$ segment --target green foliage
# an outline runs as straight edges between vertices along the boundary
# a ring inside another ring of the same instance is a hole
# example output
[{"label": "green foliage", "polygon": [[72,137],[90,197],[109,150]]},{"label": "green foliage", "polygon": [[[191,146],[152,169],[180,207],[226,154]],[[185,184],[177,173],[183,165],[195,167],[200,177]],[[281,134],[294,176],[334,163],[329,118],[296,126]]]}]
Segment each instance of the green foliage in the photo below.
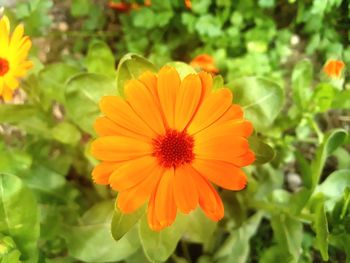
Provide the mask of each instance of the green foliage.
[{"label": "green foliage", "polygon": [[0,236],[2,236],[2,240],[0,244],[0,255],[5,255],[5,260],[9,261],[20,257],[23,262],[36,262],[38,258],[38,253],[36,245],[39,235],[39,212],[37,203],[33,194],[23,183],[18,177],[8,174],[0,174]]}]

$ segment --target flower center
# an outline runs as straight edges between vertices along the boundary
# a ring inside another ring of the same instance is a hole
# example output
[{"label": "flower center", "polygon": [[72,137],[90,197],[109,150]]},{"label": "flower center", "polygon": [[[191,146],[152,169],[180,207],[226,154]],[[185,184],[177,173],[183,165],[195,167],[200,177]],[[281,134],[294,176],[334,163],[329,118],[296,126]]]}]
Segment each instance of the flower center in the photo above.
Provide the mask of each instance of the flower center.
[{"label": "flower center", "polygon": [[9,64],[7,60],[2,58],[0,58],[0,76],[2,76],[6,74],[9,70]]},{"label": "flower center", "polygon": [[185,132],[181,132],[174,130],[168,130],[165,135],[160,136],[153,141],[154,150],[153,155],[157,157],[160,164],[164,167],[168,168],[173,167],[175,168],[181,165],[192,162],[194,158],[193,148],[194,146],[194,141],[192,137]]}]

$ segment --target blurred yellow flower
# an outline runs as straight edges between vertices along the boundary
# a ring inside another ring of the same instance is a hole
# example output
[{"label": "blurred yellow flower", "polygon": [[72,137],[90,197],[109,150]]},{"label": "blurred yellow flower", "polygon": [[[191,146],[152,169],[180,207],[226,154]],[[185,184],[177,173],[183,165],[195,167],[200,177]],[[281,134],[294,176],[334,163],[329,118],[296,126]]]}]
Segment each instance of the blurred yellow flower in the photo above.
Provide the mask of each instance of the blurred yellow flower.
[{"label": "blurred yellow flower", "polygon": [[9,20],[7,16],[3,16],[0,21],[0,95],[6,102],[12,99],[14,90],[19,86],[18,78],[22,77],[27,73],[25,72],[33,66],[32,62],[27,60],[27,56],[32,44],[28,36],[23,36],[24,30],[23,25],[18,25],[11,36],[10,31],[10,24]]}]

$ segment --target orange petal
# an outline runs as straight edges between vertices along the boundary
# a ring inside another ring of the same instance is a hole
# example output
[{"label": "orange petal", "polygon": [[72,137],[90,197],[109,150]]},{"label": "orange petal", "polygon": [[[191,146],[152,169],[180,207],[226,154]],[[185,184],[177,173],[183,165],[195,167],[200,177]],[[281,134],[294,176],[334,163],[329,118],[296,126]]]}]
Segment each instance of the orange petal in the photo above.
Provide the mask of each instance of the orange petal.
[{"label": "orange petal", "polygon": [[213,82],[213,80],[212,75],[206,72],[203,71],[198,74],[199,78],[200,76],[202,87],[202,98],[203,98],[209,94],[210,94],[212,88]]},{"label": "orange petal", "polygon": [[133,79],[129,81],[125,86],[124,91],[126,98],[130,105],[139,117],[144,120],[147,125],[157,133],[161,135],[165,133],[165,129],[160,111],[155,102],[154,98],[150,92],[144,84],[138,80]]},{"label": "orange petal", "polygon": [[213,137],[208,139],[204,137],[206,136],[201,137],[197,136],[194,138],[195,142],[194,151],[196,158],[205,159],[210,159],[227,161],[231,161],[233,157],[241,156],[247,152],[249,148],[248,140],[242,137],[232,136],[222,136],[219,134],[217,134],[217,137]]},{"label": "orange petal", "polygon": [[151,156],[147,156],[129,161],[112,173],[109,179],[109,183],[112,188],[117,191],[122,191],[126,190],[135,186],[154,172],[158,165],[155,158]]},{"label": "orange petal", "polygon": [[145,122],[136,114],[127,102],[123,99],[117,96],[106,96],[101,99],[100,104],[101,111],[110,119],[119,125],[125,128],[130,130],[135,133],[152,138],[156,136],[155,132],[147,126]]},{"label": "orange petal", "polygon": [[215,184],[223,188],[230,190],[242,190],[246,185],[247,179],[245,174],[243,171],[232,164],[226,162],[214,160],[206,160],[196,159],[192,165],[200,174]]},{"label": "orange petal", "polygon": [[175,68],[168,66],[164,66],[159,72],[157,85],[160,104],[162,109],[168,125],[170,128],[174,128],[175,114],[175,110],[176,96],[180,87],[180,78],[178,73]]},{"label": "orange petal", "polygon": [[164,171],[161,167],[157,167],[143,180],[135,186],[131,188],[121,192],[118,195],[117,204],[120,210],[126,213],[131,213],[133,212],[143,205],[146,201],[151,195],[159,181]]},{"label": "orange petal", "polygon": [[220,118],[228,109],[232,103],[232,94],[230,90],[226,88],[222,88],[224,89],[220,89],[216,92],[209,94],[203,101],[192,121],[188,128],[189,134],[193,134],[209,126]]},{"label": "orange petal", "polygon": [[155,231],[159,231],[163,228],[159,222],[156,217],[155,208],[155,197],[157,190],[157,188],[152,192],[148,205],[147,213],[148,223],[151,229]]},{"label": "orange petal", "polygon": [[116,162],[119,161],[124,161],[133,159],[147,155],[152,154],[153,149],[151,144],[134,139],[128,137],[118,136],[104,136],[106,137],[101,137],[92,142],[91,147],[91,152],[94,157],[99,160]]},{"label": "orange petal", "polygon": [[238,104],[234,104],[229,107],[229,108],[217,121],[212,124],[212,125],[216,125],[224,123],[228,121],[235,120],[242,120],[244,114],[242,109],[241,106],[237,105]]},{"label": "orange petal", "polygon": [[174,192],[175,202],[180,211],[186,214],[193,210],[197,207],[198,201],[198,194],[197,189],[195,185],[195,182],[192,177],[193,169],[192,167],[187,165],[188,166],[181,166],[175,169],[174,186]]},{"label": "orange petal", "polygon": [[252,164],[255,160],[255,154],[250,150],[249,149],[246,153],[240,156],[232,158],[231,163],[238,167],[243,167]]},{"label": "orange petal", "polygon": [[113,162],[102,162],[96,166],[93,170],[92,173],[93,181],[98,184],[108,185],[110,175],[118,168],[125,163],[121,162],[117,162],[119,163]]},{"label": "orange petal", "polygon": [[153,73],[150,71],[146,71],[139,77],[139,81],[141,81],[147,88],[151,93],[153,98],[156,98],[158,103],[159,103],[159,101],[157,91],[157,76]]},{"label": "orange petal", "polygon": [[196,173],[193,174],[193,178],[195,182],[195,184],[198,190],[199,198],[199,204],[200,206],[208,217],[213,220],[216,221],[220,220],[224,215],[224,207],[222,201],[220,197],[212,185],[204,178],[196,172]]},{"label": "orange petal", "polygon": [[172,224],[175,220],[177,211],[175,202],[174,197],[173,185],[174,185],[174,169],[167,169],[163,175],[158,185],[157,190],[154,201],[156,218],[162,228],[166,227]]},{"label": "orange petal", "polygon": [[[241,137],[248,137],[252,134],[253,130],[253,128],[252,124],[248,121],[243,120],[241,121],[237,121],[233,120],[235,121],[228,121],[220,125],[212,125],[205,129],[199,132],[195,135],[196,141],[196,143],[199,143],[214,139],[215,138],[220,136],[221,137],[225,136],[229,138],[230,137],[238,136]],[[231,139],[234,140],[234,138]]]},{"label": "orange petal", "polygon": [[202,88],[200,78],[196,75],[192,74],[185,77],[185,78],[181,83],[179,91],[176,100],[175,113],[176,111],[175,122],[175,129],[181,132],[185,128],[193,117],[198,107],[201,97],[202,92]]}]

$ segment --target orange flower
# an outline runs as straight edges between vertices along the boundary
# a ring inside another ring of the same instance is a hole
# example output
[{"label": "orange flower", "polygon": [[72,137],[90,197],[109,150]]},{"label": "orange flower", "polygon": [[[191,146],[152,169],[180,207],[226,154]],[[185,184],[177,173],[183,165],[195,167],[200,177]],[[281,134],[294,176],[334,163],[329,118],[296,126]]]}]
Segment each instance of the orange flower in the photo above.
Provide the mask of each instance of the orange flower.
[{"label": "orange flower", "polygon": [[342,71],[345,66],[344,62],[340,60],[329,60],[324,67],[324,72],[329,76],[333,78],[340,78],[341,76]]},{"label": "orange flower", "polygon": [[29,69],[33,66],[32,62],[27,60],[28,53],[31,47],[32,43],[28,36],[23,36],[24,30],[23,25],[18,25],[11,36],[10,31],[10,24],[9,19],[4,15],[0,20],[0,96],[6,101],[11,100],[13,96],[14,90],[18,88],[19,84],[18,78],[23,77]]},{"label": "orange flower", "polygon": [[185,0],[185,6],[189,9],[193,8],[192,7],[192,5],[191,0]]},{"label": "orange flower", "polygon": [[92,143],[91,150],[93,156],[102,161],[92,172],[93,179],[96,183],[109,185],[118,192],[117,206],[123,213],[130,213],[141,207],[148,199],[148,221],[151,228],[158,231],[172,224],[175,219],[178,210],[186,214],[193,210],[199,205],[207,216],[216,222],[224,216],[223,204],[212,183],[229,190],[242,190],[247,182],[246,174],[239,168],[251,164],[255,158],[249,147],[247,139],[253,131],[251,123],[244,119],[242,108],[238,105],[232,104],[232,94],[229,89],[223,88],[215,91],[211,90],[213,82],[211,75],[207,73],[191,74],[181,80],[175,68],[165,65],[157,75],[146,71],[137,79],[133,79],[126,83],[124,90],[126,99],[116,96],[106,96],[101,99],[100,106],[103,116],[98,118],[95,123],[95,130],[101,136]]},{"label": "orange flower", "polygon": [[108,5],[109,5],[109,7],[118,11],[123,12],[129,12],[127,11],[138,9],[140,6],[138,4],[134,3],[126,3],[122,2],[116,3],[112,1],[110,1]]},{"label": "orange flower", "polygon": [[206,71],[210,73],[217,73],[220,71],[216,68],[215,63],[213,57],[207,54],[201,54],[194,58],[190,63],[190,64],[192,67],[200,69]]}]

